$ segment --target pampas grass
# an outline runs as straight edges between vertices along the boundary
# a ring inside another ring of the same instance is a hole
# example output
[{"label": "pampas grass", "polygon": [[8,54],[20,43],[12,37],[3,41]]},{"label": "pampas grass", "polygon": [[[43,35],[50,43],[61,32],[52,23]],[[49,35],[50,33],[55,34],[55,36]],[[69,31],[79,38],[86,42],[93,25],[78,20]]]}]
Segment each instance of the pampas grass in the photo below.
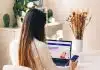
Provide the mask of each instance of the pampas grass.
[{"label": "pampas grass", "polygon": [[[68,21],[71,28],[76,39],[82,40],[83,39],[83,35],[85,28],[89,23],[91,19],[91,17],[88,17],[89,12],[87,11],[76,9],[78,10],[72,11],[71,15],[69,15],[68,19],[67,17],[67,21]],[[87,21],[88,21],[88,22],[87,23]]]}]

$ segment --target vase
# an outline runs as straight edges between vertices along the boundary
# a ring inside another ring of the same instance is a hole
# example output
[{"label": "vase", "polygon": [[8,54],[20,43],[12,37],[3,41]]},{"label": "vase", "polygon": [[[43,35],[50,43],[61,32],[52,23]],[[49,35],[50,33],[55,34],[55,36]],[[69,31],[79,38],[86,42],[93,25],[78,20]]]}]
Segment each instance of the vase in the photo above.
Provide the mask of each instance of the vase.
[{"label": "vase", "polygon": [[72,54],[78,54],[83,51],[83,40],[80,40],[76,39],[72,41]]}]

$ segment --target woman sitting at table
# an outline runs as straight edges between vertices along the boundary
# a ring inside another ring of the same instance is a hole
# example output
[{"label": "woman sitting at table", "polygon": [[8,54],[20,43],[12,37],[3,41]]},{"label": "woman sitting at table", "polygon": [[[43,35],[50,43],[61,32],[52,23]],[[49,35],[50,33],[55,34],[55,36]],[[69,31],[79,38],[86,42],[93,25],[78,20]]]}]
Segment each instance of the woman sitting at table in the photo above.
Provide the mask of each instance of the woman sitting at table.
[{"label": "woman sitting at table", "polygon": [[[58,70],[58,69],[54,63],[53,62],[51,56],[47,47],[47,44],[45,42],[45,29],[44,29],[46,21],[46,17],[44,13],[41,11],[37,9],[30,9],[26,15],[24,21],[22,28],[20,41],[16,40],[11,43],[10,48],[10,55],[12,63],[12,64],[16,66],[16,67],[18,67],[14,69],[14,68],[11,70],[19,70],[17,69],[19,67],[17,66],[21,67],[19,66],[27,67],[33,70]],[[8,69],[9,70],[9,66]],[[12,68],[11,66],[10,70],[11,68]],[[3,69],[5,70],[5,68]]]},{"label": "woman sitting at table", "polygon": [[[32,69],[33,70],[57,70],[56,66],[53,62],[51,58],[50,54],[48,50],[47,45],[45,41],[45,31],[44,26],[45,28],[46,18],[45,13],[44,13],[41,11],[37,9],[30,9],[26,15],[24,21],[22,28],[20,42],[18,42],[18,39],[17,41],[13,41],[11,44],[10,49],[10,53],[11,59],[13,64],[16,65],[28,67]],[[19,45],[17,44],[19,43]]]}]

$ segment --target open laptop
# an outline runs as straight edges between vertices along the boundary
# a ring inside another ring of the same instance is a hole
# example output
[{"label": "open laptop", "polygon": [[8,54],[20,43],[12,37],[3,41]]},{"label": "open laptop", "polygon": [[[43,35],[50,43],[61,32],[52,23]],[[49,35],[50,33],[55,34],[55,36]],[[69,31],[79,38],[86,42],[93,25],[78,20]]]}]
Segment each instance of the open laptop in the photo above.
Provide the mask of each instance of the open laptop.
[{"label": "open laptop", "polygon": [[52,57],[54,63],[58,66],[69,66],[69,60],[71,57],[71,52],[72,42],[70,41],[54,40],[47,40],[48,47]]}]

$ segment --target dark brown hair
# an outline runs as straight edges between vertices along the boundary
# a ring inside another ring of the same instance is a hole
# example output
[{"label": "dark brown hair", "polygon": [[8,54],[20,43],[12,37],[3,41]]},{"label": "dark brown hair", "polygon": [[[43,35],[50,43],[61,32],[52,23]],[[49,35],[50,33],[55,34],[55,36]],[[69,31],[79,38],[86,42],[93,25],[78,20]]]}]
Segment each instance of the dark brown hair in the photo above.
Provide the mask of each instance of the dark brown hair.
[{"label": "dark brown hair", "polygon": [[26,15],[24,21],[22,28],[22,30],[21,34],[20,43],[19,48],[20,46],[19,51],[19,65],[29,67],[33,69],[31,70],[39,70],[43,70],[43,68],[44,67],[40,66],[40,69],[38,67],[39,62],[40,58],[39,59],[39,60],[36,60],[35,56],[34,58],[34,53],[32,51],[32,47],[34,47],[36,48],[35,44],[34,46],[32,46],[34,39],[35,38],[38,40],[43,42],[45,39],[45,32],[44,27],[46,22],[46,18],[45,14],[41,11],[37,9],[30,9]]}]

